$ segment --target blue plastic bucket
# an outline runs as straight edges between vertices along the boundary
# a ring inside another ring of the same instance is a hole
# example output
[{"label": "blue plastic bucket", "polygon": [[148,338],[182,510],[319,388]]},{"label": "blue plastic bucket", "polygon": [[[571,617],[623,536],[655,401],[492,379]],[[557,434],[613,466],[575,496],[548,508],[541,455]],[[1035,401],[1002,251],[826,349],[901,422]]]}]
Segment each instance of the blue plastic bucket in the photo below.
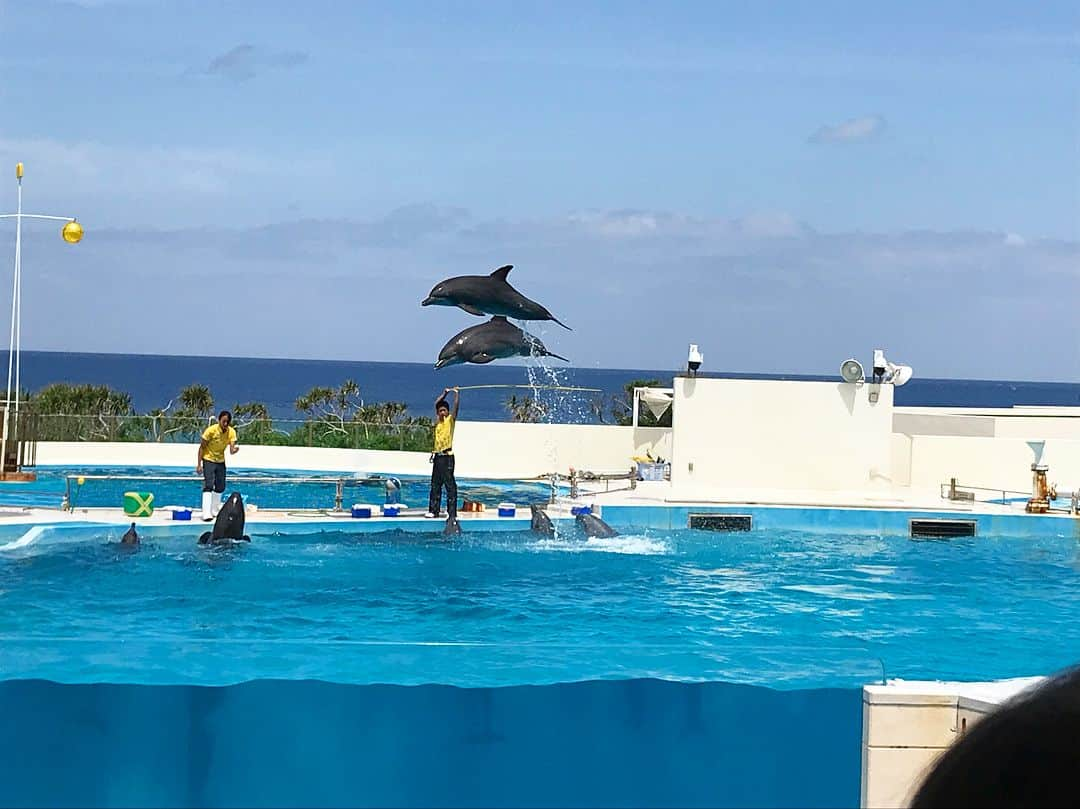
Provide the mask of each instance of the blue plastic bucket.
[{"label": "blue plastic bucket", "polygon": [[190,521],[192,517],[192,509],[174,509],[172,512],[172,519],[180,521]]},{"label": "blue plastic bucket", "polygon": [[354,518],[370,518],[372,515],[372,510],[370,506],[353,505],[351,509],[351,516]]}]

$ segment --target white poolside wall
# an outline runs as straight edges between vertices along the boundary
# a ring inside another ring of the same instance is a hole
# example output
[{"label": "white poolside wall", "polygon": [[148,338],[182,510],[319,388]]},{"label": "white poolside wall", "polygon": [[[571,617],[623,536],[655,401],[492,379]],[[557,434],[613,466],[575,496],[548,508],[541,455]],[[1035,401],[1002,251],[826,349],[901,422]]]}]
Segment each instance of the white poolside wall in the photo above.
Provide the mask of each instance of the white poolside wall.
[{"label": "white poolside wall", "polygon": [[[474,422],[460,421],[454,438],[458,477],[487,478],[530,478],[556,471],[567,473],[571,467],[593,471],[629,471],[632,457],[648,450],[655,456],[670,457],[671,429],[662,428],[638,428],[596,425],[552,425]],[[240,452],[227,460],[231,469],[283,469],[307,471],[377,472],[429,475],[428,453],[243,445]],[[40,442],[37,451],[38,465],[81,466],[174,466],[195,468],[197,446],[193,444],[76,442]]]},{"label": "white poolside wall", "polygon": [[[672,497],[693,500],[754,491],[919,492],[935,495],[953,476],[962,485],[1030,492],[1032,453],[1025,440],[1046,440],[1043,461],[1050,466],[1049,478],[1063,493],[1080,488],[1080,408],[894,408],[892,385],[850,385],[841,383],[678,378],[674,383],[674,429],[461,421],[455,440],[459,476],[478,478],[527,478],[572,468],[617,472],[629,469],[632,457],[647,452],[672,460]],[[370,471],[425,475],[431,470],[425,453],[245,446],[230,463],[233,468],[288,469],[319,471]],[[194,466],[194,445],[72,442],[38,444],[39,465]]]}]

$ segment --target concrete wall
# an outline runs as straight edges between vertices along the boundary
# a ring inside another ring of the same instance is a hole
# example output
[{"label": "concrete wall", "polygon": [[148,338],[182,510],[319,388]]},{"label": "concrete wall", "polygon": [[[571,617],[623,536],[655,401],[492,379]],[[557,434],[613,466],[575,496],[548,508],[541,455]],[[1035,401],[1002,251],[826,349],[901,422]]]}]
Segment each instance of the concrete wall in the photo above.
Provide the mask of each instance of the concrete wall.
[{"label": "concrete wall", "polygon": [[[678,378],[675,382],[672,480],[675,496],[687,496],[730,488],[857,490],[891,483],[893,387],[841,383]],[[871,393],[878,393],[878,402],[869,402]]]},{"label": "concrete wall", "polygon": [[[632,456],[648,451],[670,458],[671,429],[581,425],[558,425],[464,422],[459,423],[454,443],[459,477],[496,478],[528,478],[556,471],[567,472],[570,466],[593,471],[620,471],[630,468]],[[239,453],[227,460],[231,468],[286,469],[306,471],[387,472],[410,475],[427,475],[430,471],[427,453],[242,445]],[[197,446],[192,444],[76,442],[40,442],[37,449],[37,464],[68,466],[174,466],[195,468]]]},{"label": "concrete wall", "polygon": [[[1033,453],[1024,440],[1016,438],[990,438],[935,436],[911,436],[910,441],[910,484],[912,488],[936,488],[954,476],[960,484],[1008,489],[1023,492],[1031,492]],[[1048,439],[1045,445],[1042,461],[1049,466],[1048,482],[1058,484],[1062,493],[1080,488],[1080,440]],[[979,494],[980,499],[985,499],[986,494]]]},{"label": "concrete wall", "polygon": [[908,806],[925,777],[944,752],[982,719],[1010,699],[1041,682],[1043,678],[1018,678],[988,683],[901,682],[865,687],[863,693],[863,724],[861,806],[870,809],[901,809]]},{"label": "concrete wall", "polygon": [[1080,408],[1057,408],[1050,414],[1040,409],[1022,408],[964,412],[960,411],[936,410],[929,408],[896,409],[893,418],[893,428],[895,432],[913,435],[924,435],[1017,438],[1028,440],[1040,440],[1052,438],[1080,440]]}]

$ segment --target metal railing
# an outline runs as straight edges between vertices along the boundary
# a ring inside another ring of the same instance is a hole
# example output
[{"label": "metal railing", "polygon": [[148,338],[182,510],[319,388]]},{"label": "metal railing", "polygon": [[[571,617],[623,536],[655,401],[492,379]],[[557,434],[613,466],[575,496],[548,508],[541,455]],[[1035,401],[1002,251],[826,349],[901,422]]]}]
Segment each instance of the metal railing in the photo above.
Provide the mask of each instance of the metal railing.
[{"label": "metal railing", "polygon": [[[995,495],[1000,494],[1000,501],[1003,505],[1008,503],[1011,497],[1015,500],[1029,500],[1032,496],[1032,491],[1021,491],[961,484],[953,477],[948,483],[940,484],[939,491],[941,498],[956,502],[976,502],[975,493],[980,492],[991,493]],[[1070,504],[1068,509],[1051,507],[1050,511],[1061,512],[1067,512],[1073,515],[1080,515],[1080,491],[1072,491],[1070,495]],[[977,502],[994,502],[988,498]]]},{"label": "metal railing", "polygon": [[[428,421],[399,423],[364,420],[300,419],[276,418],[246,420],[234,417],[234,427],[242,444],[412,451],[430,451],[432,425]],[[95,415],[34,413],[33,417],[33,438],[38,441],[102,441],[168,443],[197,443],[209,422],[206,418],[144,415]]]},{"label": "metal railing", "polygon": [[[232,474],[231,478],[235,488],[244,483],[330,485],[335,485],[333,513],[348,513],[344,507],[345,489],[357,487],[383,487],[388,495],[387,502],[391,502],[391,490],[401,491],[401,480],[393,475],[344,476],[339,475],[296,477]],[[66,474],[65,479],[65,489],[60,510],[74,511],[76,498],[72,493],[72,481],[79,487],[87,481],[162,482],[183,482],[201,483],[204,477],[197,475],[150,475]],[[532,478],[484,478],[484,482],[505,483],[536,483],[551,482],[553,503],[558,484],[557,478],[567,476],[554,475],[538,475]],[[327,509],[299,509],[288,509],[292,512],[327,512]]]},{"label": "metal railing", "polygon": [[[343,512],[344,492],[347,487],[376,486],[401,488],[397,478],[377,475],[362,477],[331,476],[315,477],[254,476],[234,475],[234,483],[241,481],[245,483],[275,483],[335,485],[334,511]],[[195,475],[92,475],[69,474],[65,476],[65,490],[60,510],[74,511],[74,500],[72,496],[72,482],[79,486],[90,480],[106,481],[157,482],[202,482],[204,477]]]},{"label": "metal railing", "polygon": [[[559,482],[565,482],[569,484],[569,495],[571,499],[578,499],[580,495],[580,482],[605,482],[604,492],[590,492],[595,495],[624,491],[636,490],[637,484],[637,467],[631,467],[628,472],[612,473],[601,473],[575,469],[571,468],[569,474],[555,473],[546,476],[551,483],[551,503],[554,503]],[[628,480],[629,486],[611,489],[610,482]]]}]

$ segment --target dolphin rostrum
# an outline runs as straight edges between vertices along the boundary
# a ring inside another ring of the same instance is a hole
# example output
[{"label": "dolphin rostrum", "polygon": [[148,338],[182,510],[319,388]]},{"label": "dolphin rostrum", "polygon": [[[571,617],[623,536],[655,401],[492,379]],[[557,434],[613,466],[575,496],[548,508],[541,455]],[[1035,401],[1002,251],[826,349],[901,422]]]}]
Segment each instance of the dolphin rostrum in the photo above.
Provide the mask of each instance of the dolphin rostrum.
[{"label": "dolphin rostrum", "polygon": [[505,316],[495,316],[488,322],[467,328],[450,339],[442,349],[434,366],[436,370],[451,365],[465,363],[486,364],[498,359],[504,359],[517,356],[548,356],[568,362],[566,358],[548,351],[541,341],[509,323]]},{"label": "dolphin rostrum", "polygon": [[244,534],[245,520],[244,504],[240,492],[233,492],[221,507],[216,519],[212,530],[202,534],[198,541],[201,544],[226,545],[238,542],[250,542],[250,538]]},{"label": "dolphin rostrum", "polygon": [[524,321],[553,321],[564,328],[571,329],[557,319],[542,305],[522,295],[508,283],[507,276],[513,265],[506,265],[485,276],[458,276],[443,281],[435,286],[420,305],[456,306],[469,313],[478,316],[497,315]]},{"label": "dolphin rostrum", "polygon": [[136,530],[136,524],[133,522],[127,532],[122,537],[120,541],[122,545],[133,546],[137,546],[140,542],[140,538]]}]

